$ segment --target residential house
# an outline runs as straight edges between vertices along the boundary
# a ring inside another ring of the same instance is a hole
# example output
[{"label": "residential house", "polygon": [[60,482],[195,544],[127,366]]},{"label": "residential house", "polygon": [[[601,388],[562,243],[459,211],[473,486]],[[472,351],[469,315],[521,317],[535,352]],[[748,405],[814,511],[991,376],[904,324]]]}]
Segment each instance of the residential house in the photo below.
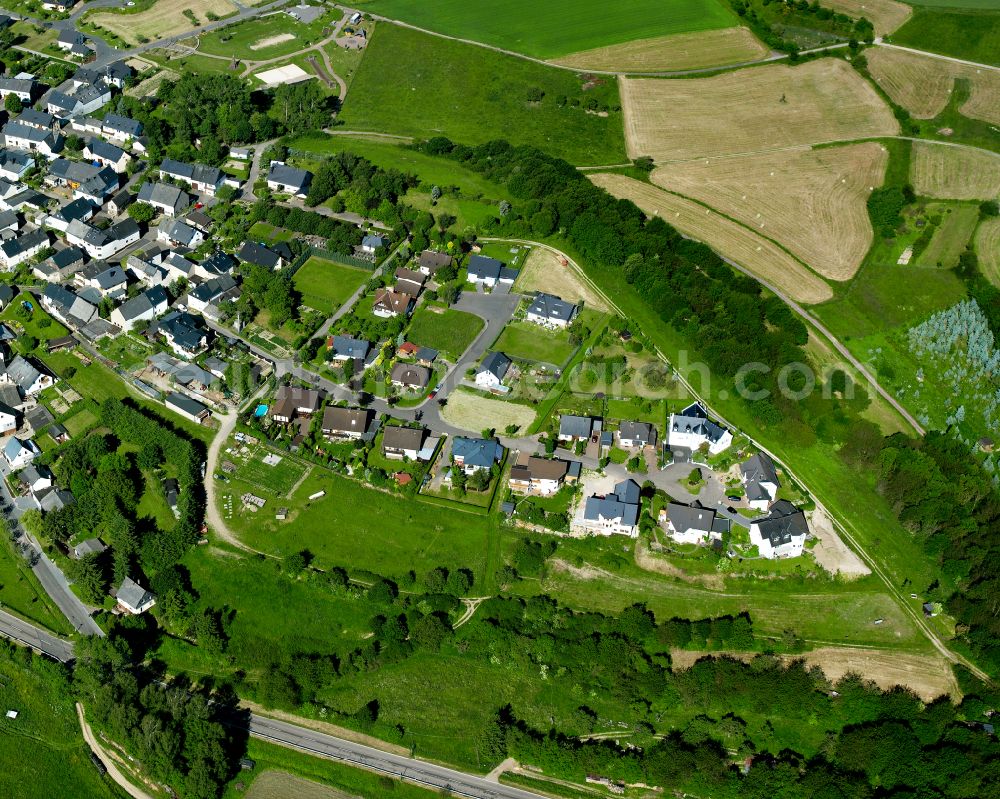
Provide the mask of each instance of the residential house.
[{"label": "residential house", "polygon": [[[59,49],[73,53],[75,48],[84,45],[85,40],[84,35],[73,29],[68,29],[60,32],[55,44]],[[65,0],[58,0],[59,1],[51,4],[55,5],[65,5]],[[64,11],[65,8],[59,10]]]},{"label": "residential house", "polygon": [[[15,289],[8,283],[0,284],[0,310],[7,307],[13,300],[16,295]],[[2,348],[0,348],[0,359],[3,359]]]},{"label": "residential house", "polygon": [[234,159],[243,161],[247,161],[251,160],[254,151],[250,148],[241,148],[231,147],[229,151],[229,156]]},{"label": "residential house", "polygon": [[214,225],[213,219],[204,212],[196,209],[189,212],[184,219],[185,223],[204,234],[208,234]]},{"label": "residential house", "polygon": [[339,335],[331,337],[330,356],[331,360],[344,361],[351,360],[363,362],[367,360],[371,349],[370,342],[348,336]]},{"label": "residential house", "polygon": [[512,362],[504,353],[495,351],[487,355],[479,366],[475,376],[475,383],[478,387],[493,391],[504,390],[503,381],[511,366]]},{"label": "residential house", "polygon": [[389,240],[383,236],[375,234],[368,234],[363,238],[360,249],[365,253],[369,254],[373,254],[379,249],[388,246]]},{"label": "residential house", "polygon": [[237,257],[241,262],[248,263],[276,270],[285,265],[286,259],[282,254],[254,242],[245,242],[237,253]]},{"label": "residential house", "polygon": [[280,161],[271,161],[267,177],[267,185],[270,190],[277,193],[287,194],[303,198],[307,195],[312,176],[309,171],[292,167]]},{"label": "residential house", "polygon": [[135,196],[126,188],[124,188],[113,194],[106,204],[105,209],[108,215],[112,218],[122,215],[135,199]]},{"label": "residential house", "polygon": [[39,278],[51,282],[58,282],[69,278],[84,265],[84,253],[79,247],[69,247],[55,252],[52,256],[33,267],[33,274]]},{"label": "residential house", "polygon": [[749,507],[761,511],[766,511],[775,497],[780,484],[773,460],[765,453],[761,452],[752,456],[745,462],[740,465],[741,479]]},{"label": "residential house", "polygon": [[390,382],[394,385],[410,391],[420,391],[426,388],[430,382],[431,372],[428,368],[419,365],[402,362],[397,362],[393,367],[390,374]]},{"label": "residential house", "polygon": [[358,440],[369,434],[369,430],[374,419],[374,412],[369,409],[359,409],[339,407],[327,407],[324,411],[322,422],[322,431],[327,438],[340,438]]},{"label": "residential house", "polygon": [[50,313],[62,321],[74,327],[82,327],[98,316],[98,308],[65,286],[58,283],[48,283],[41,295],[41,304]]},{"label": "residential house", "polygon": [[109,318],[111,322],[127,332],[137,323],[154,319],[169,308],[169,298],[162,286],[154,286],[123,303],[112,311]]},{"label": "residential house", "polygon": [[147,358],[146,362],[150,371],[162,377],[169,377],[173,383],[196,392],[205,392],[215,380],[213,374],[195,364],[176,359],[163,352],[157,352]]},{"label": "residential house", "polygon": [[149,336],[162,335],[168,346],[180,357],[190,359],[208,347],[208,335],[197,318],[185,312],[173,311],[150,328]]},{"label": "residential house", "polygon": [[416,360],[423,365],[430,367],[437,359],[439,355],[438,351],[432,348],[426,347],[420,347],[415,354]]},{"label": "residential house", "polygon": [[75,497],[69,490],[53,487],[39,492],[34,495],[35,502],[39,509],[46,513],[57,511],[75,503]]},{"label": "residential house", "polygon": [[310,417],[320,409],[325,395],[316,389],[285,385],[279,387],[275,395],[274,401],[269,409],[269,414],[274,421],[281,423],[288,423],[297,418]]},{"label": "residential house", "polygon": [[7,123],[2,129],[5,147],[39,154],[50,160],[54,159],[62,149],[64,144],[63,136],[49,129],[44,129],[27,124],[21,120],[22,116]]},{"label": "residential house", "polygon": [[777,500],[771,507],[770,512],[767,516],[753,519],[750,524],[750,544],[757,546],[760,556],[767,559],[774,559],[798,556],[802,554],[808,531],[808,525],[803,512],[786,500]]},{"label": "residential house", "polygon": [[103,117],[100,134],[114,141],[123,142],[138,139],[142,133],[142,124],[127,117],[112,113],[108,113]]},{"label": "residential house", "polygon": [[225,183],[225,176],[219,169],[201,164],[193,164],[182,162],[167,158],[161,164],[159,172],[161,179],[168,177],[175,180],[182,181],[190,185],[194,191],[214,196],[218,190]]},{"label": "residential house", "polygon": [[706,409],[697,401],[686,408],[679,414],[671,414],[668,425],[668,446],[672,449],[679,447],[695,451],[706,445],[710,453],[714,455],[724,451],[732,442],[732,435],[727,429],[709,420]]},{"label": "residential house", "polygon": [[491,289],[499,284],[512,285],[517,275],[517,271],[508,268],[499,260],[475,254],[469,257],[467,268],[467,278],[468,282],[481,285]]},{"label": "residential house", "polygon": [[54,116],[48,113],[36,110],[33,108],[26,108],[15,118],[19,123],[45,131],[55,131],[59,129],[59,123]]},{"label": "residential house", "polygon": [[119,176],[111,167],[100,166],[80,161],[73,161],[63,158],[57,158],[51,164],[45,179],[46,184],[57,186],[66,186],[72,189],[74,198],[85,198],[97,206],[103,205],[105,199],[118,189]]},{"label": "residential house", "polygon": [[381,288],[376,293],[372,309],[374,315],[384,318],[390,318],[402,315],[409,315],[415,302],[414,298],[410,295],[395,291],[389,288]]},{"label": "residential house", "polygon": [[0,381],[16,386],[21,395],[25,397],[30,397],[55,384],[54,376],[46,370],[41,369],[32,362],[22,356],[18,355],[6,367],[0,375]]},{"label": "residential house", "polygon": [[159,225],[157,233],[157,239],[171,246],[181,246],[194,249],[204,241],[204,234],[200,231],[179,219],[172,219]]},{"label": "residential house", "polygon": [[649,423],[633,421],[622,421],[619,426],[618,435],[619,445],[624,448],[655,446],[657,439],[657,431],[654,425]]},{"label": "residential house", "polygon": [[146,181],[141,186],[138,195],[138,200],[150,205],[159,212],[172,216],[177,216],[191,203],[188,195],[180,189],[174,186],[159,182],[153,183]]},{"label": "residential house", "polygon": [[382,443],[382,452],[385,457],[392,460],[407,460],[416,461],[422,450],[427,436],[427,430],[421,426],[416,428],[393,426],[388,426],[384,428]]},{"label": "residential house", "polygon": [[[207,276],[220,276],[226,274],[230,274],[237,265],[237,260],[221,250],[216,250],[200,262],[200,268]],[[189,214],[188,218],[189,222],[193,214]]]},{"label": "residential house", "polygon": [[494,439],[473,438],[457,436],[452,439],[452,458],[455,465],[463,469],[467,475],[483,469],[490,469],[503,458],[504,448]]},{"label": "residential house", "polygon": [[212,375],[220,380],[225,380],[229,364],[222,360],[213,356],[209,356],[204,359],[204,366]]},{"label": "residential house", "polygon": [[101,120],[91,117],[75,117],[69,121],[71,131],[76,134],[87,136],[103,136],[103,128]]},{"label": "residential house", "polygon": [[79,246],[92,258],[105,260],[110,258],[123,249],[139,240],[140,236],[140,229],[133,219],[127,218],[109,226],[105,231],[79,221],[72,221],[66,229],[66,239],[69,244]]},{"label": "residential house", "polygon": [[106,545],[100,539],[95,537],[83,541],[73,547],[72,553],[74,558],[78,559],[90,554],[99,554],[103,552],[107,549]]},{"label": "residential house", "polygon": [[438,270],[442,268],[451,266],[453,262],[453,257],[446,253],[441,253],[431,250],[424,250],[420,255],[418,261],[418,268],[421,273],[428,277],[433,277]]},{"label": "residential house", "polygon": [[418,297],[424,286],[425,280],[425,276],[419,272],[410,270],[401,267],[396,269],[395,276],[396,280],[394,290],[414,297]]},{"label": "residential house", "polygon": [[176,392],[171,392],[165,397],[164,402],[167,407],[183,417],[200,424],[205,424],[211,415],[211,411],[206,406],[194,399],[184,394]]},{"label": "residential house", "polygon": [[41,452],[31,439],[22,440],[12,436],[3,448],[3,457],[11,472],[19,471],[29,465]]},{"label": "residential house", "polygon": [[7,233],[16,233],[21,226],[22,222],[17,212],[12,210],[4,210],[0,212],[0,235]]},{"label": "residential house", "polygon": [[15,194],[4,200],[5,210],[13,210],[20,211],[37,219],[42,214],[46,213],[52,199],[46,195],[29,188],[23,188]]},{"label": "residential house", "polygon": [[52,473],[46,466],[29,464],[18,474],[18,478],[23,485],[33,494],[51,488],[54,483],[54,477]]},{"label": "residential house", "polygon": [[49,246],[50,242],[48,233],[41,229],[37,229],[0,243],[0,265],[3,269],[8,271],[12,270],[22,263],[34,257]]},{"label": "residential house", "polygon": [[573,321],[579,309],[577,305],[567,302],[556,296],[545,293],[538,293],[528,306],[525,320],[549,328],[565,328]]},{"label": "residential house", "polygon": [[668,535],[678,543],[699,544],[711,541],[722,541],[722,536],[730,530],[730,520],[718,514],[715,509],[705,507],[697,500],[690,505],[674,502],[669,503],[666,508],[660,510],[659,523],[665,524]]},{"label": "residential house", "polygon": [[87,84],[77,83],[70,91],[63,92],[58,90],[50,92],[46,101],[46,111],[61,118],[87,115],[99,109],[111,101],[112,94],[110,88],[102,83],[96,84]]},{"label": "residential house", "polygon": [[563,442],[588,441],[595,430],[602,427],[598,420],[588,417],[563,414],[560,418],[560,423],[558,435],[558,440]]},{"label": "residential house", "polygon": [[128,286],[127,275],[124,269],[118,265],[110,265],[101,261],[93,261],[75,275],[73,280],[84,289],[93,289],[100,298],[120,299],[126,295]]},{"label": "residential house", "polygon": [[96,210],[94,205],[88,200],[81,197],[68,203],[45,217],[42,222],[45,226],[64,233],[68,230],[70,223],[74,221],[87,222],[94,216]]},{"label": "residential house", "polygon": [[7,97],[12,95],[17,97],[25,105],[30,105],[39,92],[39,84],[32,78],[0,77],[0,98],[6,100]]},{"label": "residential house", "polygon": [[574,482],[579,478],[581,463],[555,459],[548,459],[526,453],[520,453],[517,461],[510,471],[509,482],[511,490],[517,493],[546,496],[556,493],[567,481]]},{"label": "residential house", "polygon": [[223,303],[237,300],[240,295],[240,290],[236,281],[232,276],[227,274],[204,281],[188,292],[186,302],[188,309],[206,313],[210,307],[214,306],[216,310]]},{"label": "residential house", "polygon": [[[14,150],[0,150],[0,179],[16,184],[28,172],[35,166],[35,159],[27,153]],[[5,200],[19,190],[16,185],[9,185],[0,193],[0,197]]]},{"label": "residential house", "polygon": [[110,168],[117,174],[122,174],[126,172],[132,156],[123,149],[111,143],[96,138],[88,141],[83,150],[84,157]]},{"label": "residential house", "polygon": [[127,576],[121,585],[115,593],[118,605],[122,609],[132,615],[139,615],[148,610],[156,603],[154,595]]},{"label": "residential house", "polygon": [[604,535],[618,534],[636,537],[638,533],[638,523],[640,507],[640,486],[633,480],[629,479],[615,485],[613,493],[603,496],[595,495],[587,498],[580,526],[587,532]]},{"label": "residential house", "polygon": [[4,403],[0,403],[0,436],[5,436],[13,434],[17,429],[19,424],[20,414],[17,409]]}]

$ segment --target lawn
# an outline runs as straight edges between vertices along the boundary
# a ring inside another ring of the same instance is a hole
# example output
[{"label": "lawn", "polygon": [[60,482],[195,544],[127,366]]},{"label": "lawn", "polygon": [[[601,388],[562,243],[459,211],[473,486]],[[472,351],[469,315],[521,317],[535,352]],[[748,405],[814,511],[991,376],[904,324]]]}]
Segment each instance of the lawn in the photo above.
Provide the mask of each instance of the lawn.
[{"label": "lawn", "polygon": [[374,0],[360,6],[366,10],[457,37],[478,41],[545,59],[599,47],[648,38],[735,26],[738,20],[725,3],[718,0],[636,0],[616,7],[610,16],[607,4],[597,0],[550,0],[540,4],[525,0],[507,0],[501,3],[471,3],[464,0],[440,0],[432,4],[415,0]]},{"label": "lawn", "polygon": [[152,518],[157,529],[164,530],[171,530],[176,522],[176,518],[168,505],[162,484],[160,479],[144,471],[144,488],[136,512],[137,518]]},{"label": "lawn", "polygon": [[960,255],[966,248],[979,222],[979,209],[975,206],[949,206],[944,210],[942,221],[935,231],[927,247],[917,260],[917,265],[923,267],[941,267],[949,269],[957,266]]},{"label": "lawn", "polygon": [[12,544],[6,541],[0,544],[0,608],[57,633],[72,633],[72,627],[41,587],[27,563],[14,550]]},{"label": "lawn", "polygon": [[[27,292],[21,292],[0,314],[0,321],[13,322],[15,327],[22,326],[25,334],[32,336],[42,342],[68,334],[66,328],[50,316],[41,306],[37,297]],[[32,310],[28,311],[23,305],[24,301],[31,304]]]},{"label": "lawn", "polygon": [[562,330],[550,330],[529,322],[510,322],[493,345],[492,349],[502,351],[510,357],[524,360],[552,364],[560,368],[571,356],[577,348],[570,343],[568,331]]},{"label": "lawn", "polygon": [[303,304],[325,313],[332,313],[341,307],[370,277],[371,273],[361,269],[348,266],[312,255],[296,272],[293,281],[296,289],[301,293]]},{"label": "lawn", "polygon": [[451,361],[456,362],[477,337],[483,328],[483,320],[471,313],[450,309],[432,308],[424,303],[414,314],[406,336],[407,340],[419,346],[429,347],[440,351]]},{"label": "lawn", "polygon": [[[573,73],[393,25],[377,26],[339,117],[348,130],[376,131],[420,137],[443,135],[465,144],[488,142],[500,129],[512,144],[530,144],[577,164],[621,163],[625,158],[624,138],[617,86],[613,80],[599,81],[585,90],[586,82]],[[592,100],[611,109],[607,117],[585,111],[583,106]],[[529,92],[542,93],[542,100],[529,100]]]},{"label": "lawn", "polygon": [[[895,43],[980,63],[1000,65],[1000,11],[995,4],[988,7],[984,5],[983,10],[915,7],[912,17],[891,37]],[[968,0],[964,0],[963,6],[973,5]]]},{"label": "lawn", "polygon": [[275,58],[296,53],[322,39],[324,30],[342,17],[342,12],[336,8],[308,24],[302,24],[286,14],[280,13],[248,20],[200,36],[199,52],[255,61]]}]

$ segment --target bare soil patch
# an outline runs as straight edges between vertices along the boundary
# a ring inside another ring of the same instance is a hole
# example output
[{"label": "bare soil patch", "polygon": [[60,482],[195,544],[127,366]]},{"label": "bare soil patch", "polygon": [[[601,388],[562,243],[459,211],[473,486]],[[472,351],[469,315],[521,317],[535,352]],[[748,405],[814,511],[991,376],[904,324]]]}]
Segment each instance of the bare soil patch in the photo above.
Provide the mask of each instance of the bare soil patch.
[{"label": "bare soil patch", "polygon": [[764,59],[769,51],[746,27],[735,27],[644,39],[579,52],[554,60],[554,63],[586,69],[634,72],[675,71],[736,64]]},{"label": "bare soil patch", "polygon": [[515,290],[519,292],[541,291],[553,294],[567,300],[577,302],[583,301],[587,307],[603,311],[609,310],[603,299],[587,284],[578,275],[569,265],[563,265],[555,253],[536,246],[530,253],[517,278]]},{"label": "bare soil patch", "polygon": [[[236,6],[229,0],[158,0],[153,6],[138,13],[118,13],[104,12],[86,16],[88,21],[111,32],[125,41],[134,45],[139,43],[177,35],[209,22],[208,13],[223,18],[236,12]],[[199,21],[197,26],[183,13],[190,10]]]},{"label": "bare soil patch", "polygon": [[708,78],[682,79],[624,78],[620,82],[629,157],[651,156],[659,162],[781,149],[793,146],[898,134],[899,127],[888,106],[865,80],[844,60],[825,58],[796,66],[772,65],[743,69]]},{"label": "bare soil patch", "polygon": [[912,14],[911,6],[892,0],[824,0],[822,5],[835,11],[843,13],[855,18],[865,17],[874,25],[876,36],[882,36],[898,29]]},{"label": "bare soil patch", "polygon": [[296,39],[295,35],[288,33],[283,33],[261,39],[249,46],[249,50],[256,50],[263,49]]},{"label": "bare soil patch", "polygon": [[601,186],[617,197],[632,200],[646,213],[652,216],[657,215],[686,235],[701,241],[798,301],[811,304],[825,301],[833,296],[830,286],[823,280],[778,246],[745,227],[688,199],[672,194],[659,188],[625,176],[613,174],[589,175],[594,184]]},{"label": "bare soil patch", "polygon": [[970,148],[922,142],[913,142],[910,171],[911,182],[917,194],[942,199],[974,200],[995,199],[1000,195],[1000,155]]},{"label": "bare soil patch", "polygon": [[685,582],[701,584],[710,589],[721,591],[725,589],[725,578],[719,574],[691,574],[676,566],[672,563],[659,557],[647,549],[641,540],[637,540],[635,548],[635,562],[640,568],[663,575],[676,578]]},{"label": "bare soil patch", "polygon": [[650,178],[655,184],[706,204],[781,244],[825,277],[841,281],[851,279],[873,243],[873,233],[866,207],[866,201],[871,189],[882,184],[889,155],[881,144],[870,142],[830,148],[788,150],[758,155],[670,163],[655,170]]},{"label": "bare soil patch", "polygon": [[845,544],[837,533],[828,515],[822,510],[817,508],[810,513],[809,524],[810,529],[817,538],[817,542],[811,551],[818,564],[830,573],[852,578],[864,576],[870,574],[870,568]]}]

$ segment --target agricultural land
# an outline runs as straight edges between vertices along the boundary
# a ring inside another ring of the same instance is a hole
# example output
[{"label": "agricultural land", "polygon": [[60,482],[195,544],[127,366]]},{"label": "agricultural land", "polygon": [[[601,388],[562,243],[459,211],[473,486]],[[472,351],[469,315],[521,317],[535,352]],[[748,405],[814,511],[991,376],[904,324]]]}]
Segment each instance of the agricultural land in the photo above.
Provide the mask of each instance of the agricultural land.
[{"label": "agricultural land", "polygon": [[902,45],[975,62],[1000,66],[1000,10],[993,1],[963,0],[958,8],[959,3],[921,4],[915,6],[913,16],[893,34],[893,41]]},{"label": "agricultural land", "polygon": [[838,12],[843,13],[855,18],[863,16],[873,23],[876,35],[881,36],[892,33],[908,20],[913,12],[912,6],[896,0],[825,0],[824,6]]},{"label": "agricultural land", "polygon": [[[154,4],[111,12],[102,11],[86,15],[88,22],[111,33],[122,41],[133,45],[180,34],[216,19],[221,19],[237,12],[236,6],[229,0],[157,0]],[[190,14],[198,21],[191,21]]]},{"label": "agricultural land", "polygon": [[984,273],[993,284],[1000,286],[1000,219],[982,221],[976,239],[976,249]]},{"label": "agricultural land", "polygon": [[919,195],[942,199],[970,200],[975,199],[993,199],[1000,196],[1000,155],[963,147],[955,147],[925,142],[913,142],[910,177],[914,188]]}]

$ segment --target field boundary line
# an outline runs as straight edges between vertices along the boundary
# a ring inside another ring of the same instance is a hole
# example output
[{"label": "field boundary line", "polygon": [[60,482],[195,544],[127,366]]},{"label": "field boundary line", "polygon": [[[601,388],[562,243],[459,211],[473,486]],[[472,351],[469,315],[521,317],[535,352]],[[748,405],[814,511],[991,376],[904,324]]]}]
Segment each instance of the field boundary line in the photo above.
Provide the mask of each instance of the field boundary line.
[{"label": "field boundary line", "polygon": [[876,39],[873,45],[888,48],[925,56],[958,64],[993,71],[1000,72],[1000,66],[996,66],[967,60],[932,52],[890,43],[884,41],[880,39]]}]

